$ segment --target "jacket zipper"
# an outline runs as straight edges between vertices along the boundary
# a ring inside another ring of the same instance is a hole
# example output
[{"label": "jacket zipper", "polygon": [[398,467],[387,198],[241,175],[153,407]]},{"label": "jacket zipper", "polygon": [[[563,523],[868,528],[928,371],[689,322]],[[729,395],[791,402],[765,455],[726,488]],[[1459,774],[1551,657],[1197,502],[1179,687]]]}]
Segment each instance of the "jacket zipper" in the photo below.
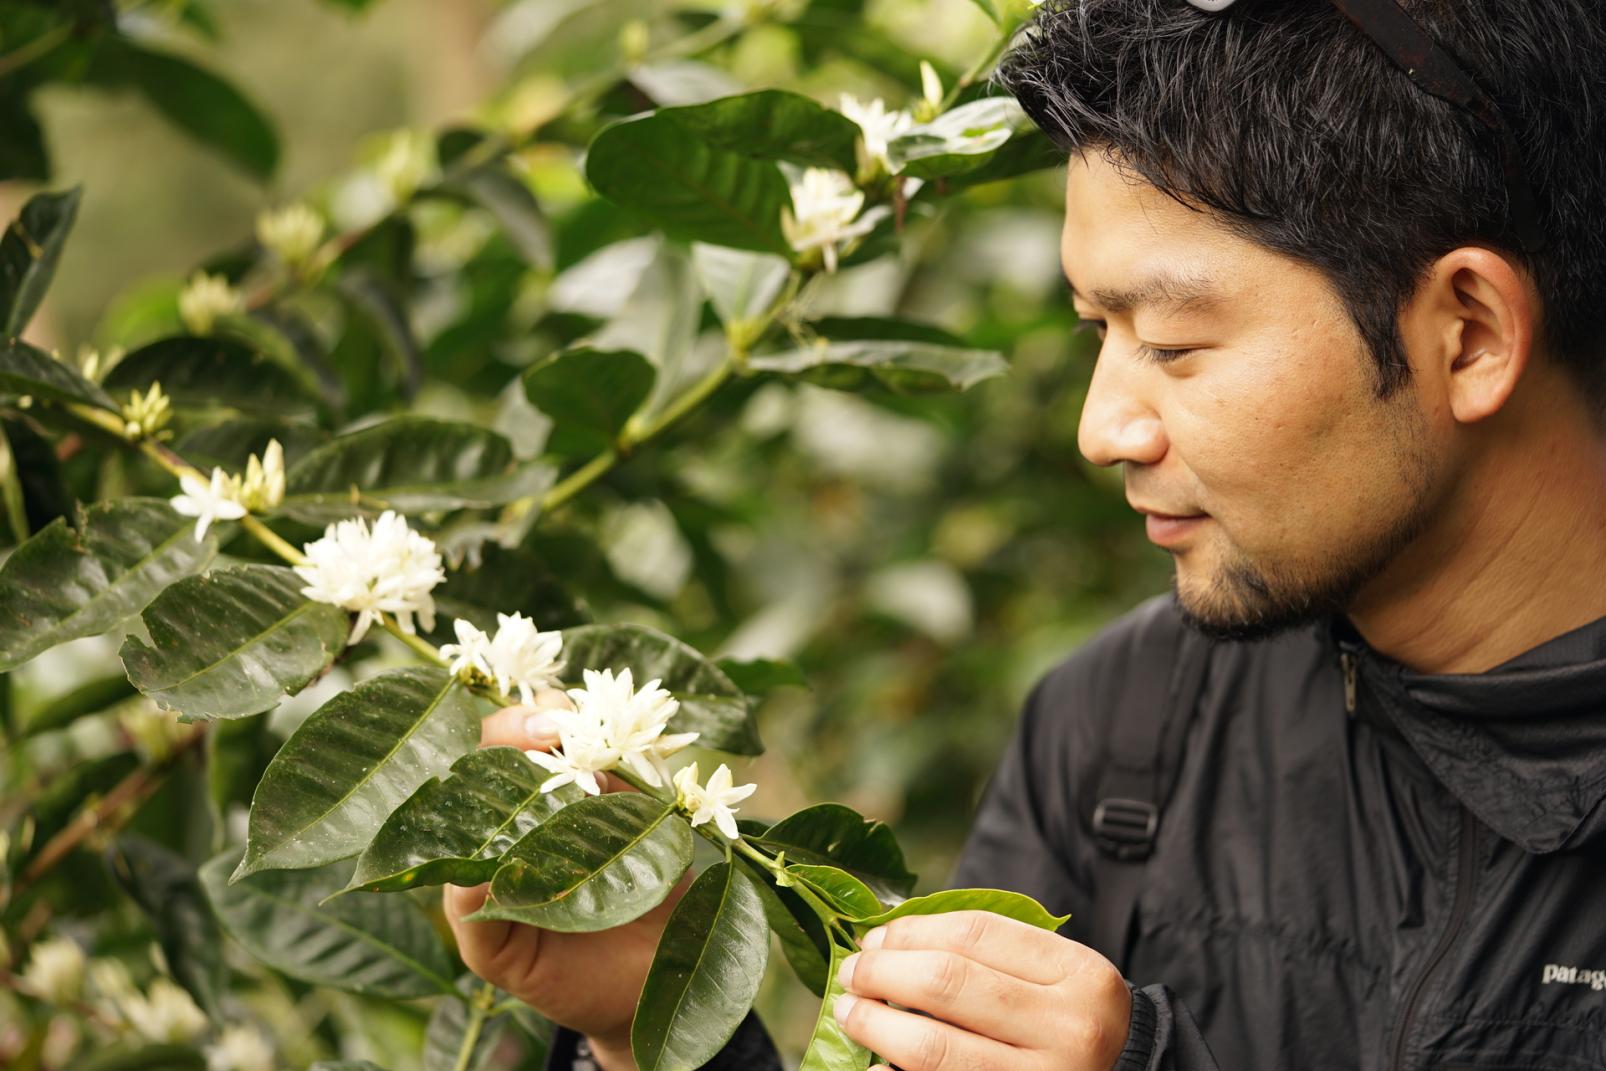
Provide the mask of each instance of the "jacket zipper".
[{"label": "jacket zipper", "polygon": [[1427,983],[1458,937],[1470,908],[1475,866],[1476,829],[1472,813],[1460,805],[1461,829],[1459,841],[1457,887],[1448,922],[1429,956],[1426,964],[1411,987],[1398,1027],[1391,1066],[1396,1071],[1406,1071],[1405,1053],[1413,1016]]}]

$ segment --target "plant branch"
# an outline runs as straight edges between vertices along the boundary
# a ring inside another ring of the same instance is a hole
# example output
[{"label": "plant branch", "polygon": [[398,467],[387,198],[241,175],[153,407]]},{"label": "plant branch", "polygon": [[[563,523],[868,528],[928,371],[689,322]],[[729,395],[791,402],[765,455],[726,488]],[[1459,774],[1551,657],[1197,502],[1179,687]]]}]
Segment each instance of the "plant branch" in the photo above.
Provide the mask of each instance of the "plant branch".
[{"label": "plant branch", "polygon": [[41,35],[12,51],[0,56],[0,78],[8,77],[35,60],[43,57],[70,38],[73,28],[71,24],[63,24]]},{"label": "plant branch", "polygon": [[489,1015],[495,992],[494,986],[484,982],[469,1003],[469,1017],[457,1055],[453,1065],[453,1071],[468,1071],[477,1044],[484,1025]]}]

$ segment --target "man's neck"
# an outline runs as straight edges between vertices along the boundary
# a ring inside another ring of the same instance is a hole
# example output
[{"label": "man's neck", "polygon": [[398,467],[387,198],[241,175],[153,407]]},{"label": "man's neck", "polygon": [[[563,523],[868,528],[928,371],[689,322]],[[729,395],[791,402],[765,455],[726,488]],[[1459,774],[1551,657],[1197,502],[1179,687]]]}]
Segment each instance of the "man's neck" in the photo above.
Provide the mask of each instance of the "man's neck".
[{"label": "man's neck", "polygon": [[1368,645],[1411,669],[1427,673],[1474,673],[1488,670],[1555,637],[1606,616],[1606,443],[1562,427],[1570,422],[1553,419],[1528,428],[1525,448],[1507,457],[1478,466],[1432,526],[1363,591],[1346,614]]}]

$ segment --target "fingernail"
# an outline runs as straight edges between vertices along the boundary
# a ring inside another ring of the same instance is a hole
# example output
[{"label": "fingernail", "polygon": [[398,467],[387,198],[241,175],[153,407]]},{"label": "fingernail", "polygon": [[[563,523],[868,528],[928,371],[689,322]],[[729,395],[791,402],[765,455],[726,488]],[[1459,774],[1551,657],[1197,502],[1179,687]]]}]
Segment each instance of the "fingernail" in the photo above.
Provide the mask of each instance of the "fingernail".
[{"label": "fingernail", "polygon": [[861,948],[871,949],[880,947],[885,939],[885,927],[876,927],[864,935],[859,942]]},{"label": "fingernail", "polygon": [[856,966],[855,962],[861,953],[855,953],[842,960],[837,973],[837,982],[845,988],[851,988],[853,975]]},{"label": "fingernail", "polygon": [[858,998],[850,994],[843,993],[837,996],[833,1004],[833,1013],[839,1024],[844,1024]]},{"label": "fingernail", "polygon": [[527,735],[533,737],[546,737],[558,735],[558,727],[555,720],[550,713],[542,711],[529,715],[524,722],[524,730]]}]

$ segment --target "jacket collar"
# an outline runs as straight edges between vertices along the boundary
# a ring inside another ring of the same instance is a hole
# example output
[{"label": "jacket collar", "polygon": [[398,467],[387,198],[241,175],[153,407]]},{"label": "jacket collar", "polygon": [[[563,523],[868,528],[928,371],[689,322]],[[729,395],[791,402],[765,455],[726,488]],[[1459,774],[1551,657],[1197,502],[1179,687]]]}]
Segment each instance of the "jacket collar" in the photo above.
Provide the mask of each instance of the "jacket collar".
[{"label": "jacket collar", "polygon": [[1593,839],[1606,840],[1606,617],[1554,638],[1486,672],[1474,674],[1424,674],[1411,671],[1367,646],[1345,618],[1335,617],[1322,629],[1329,644],[1357,655],[1359,702],[1375,704],[1444,786],[1491,829],[1532,854],[1576,848]]}]

